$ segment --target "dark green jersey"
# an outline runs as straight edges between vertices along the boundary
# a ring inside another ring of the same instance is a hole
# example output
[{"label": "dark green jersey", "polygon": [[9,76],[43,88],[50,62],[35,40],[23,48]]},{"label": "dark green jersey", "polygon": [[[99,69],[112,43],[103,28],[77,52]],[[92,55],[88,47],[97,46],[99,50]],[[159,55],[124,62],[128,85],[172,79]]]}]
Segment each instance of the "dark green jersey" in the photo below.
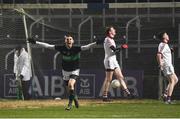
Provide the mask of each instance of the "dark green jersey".
[{"label": "dark green jersey", "polygon": [[63,70],[68,71],[72,71],[78,69],[79,69],[79,65],[80,55],[81,47],[79,46],[72,46],[72,48],[70,48],[70,49],[65,46],[66,45],[60,46],[61,45],[56,45],[55,48],[55,50],[59,51],[62,55],[62,66]]}]

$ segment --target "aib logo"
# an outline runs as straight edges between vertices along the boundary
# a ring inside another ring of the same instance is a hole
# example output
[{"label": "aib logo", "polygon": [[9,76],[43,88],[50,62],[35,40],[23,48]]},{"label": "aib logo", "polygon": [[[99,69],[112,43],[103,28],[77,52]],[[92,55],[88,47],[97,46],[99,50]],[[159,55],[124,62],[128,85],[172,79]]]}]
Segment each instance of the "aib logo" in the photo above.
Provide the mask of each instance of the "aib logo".
[{"label": "aib logo", "polygon": [[81,73],[80,78],[77,83],[76,90],[77,88],[77,92],[79,96],[79,97],[84,98],[94,98],[95,96],[95,75],[93,74],[82,74]]},{"label": "aib logo", "polygon": [[16,95],[17,88],[17,84],[13,74],[4,74],[4,97],[15,97]]},{"label": "aib logo", "polygon": [[80,78],[81,84],[80,82],[80,86],[83,88],[87,88],[90,87],[89,79],[84,78],[86,79],[84,79]]}]

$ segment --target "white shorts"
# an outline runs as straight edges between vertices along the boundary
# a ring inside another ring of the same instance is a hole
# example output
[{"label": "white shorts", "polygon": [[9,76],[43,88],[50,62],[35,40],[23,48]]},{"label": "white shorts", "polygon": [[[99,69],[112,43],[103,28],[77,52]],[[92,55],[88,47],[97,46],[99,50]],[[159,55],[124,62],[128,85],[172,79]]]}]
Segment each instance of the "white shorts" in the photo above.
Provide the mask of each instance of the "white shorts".
[{"label": "white shorts", "polygon": [[69,80],[71,77],[72,76],[74,75],[79,76],[80,69],[77,69],[73,71],[66,71],[62,70],[63,78],[63,80]]},{"label": "white shorts", "polygon": [[104,62],[105,69],[109,69],[113,70],[117,68],[121,68],[120,67],[116,59],[105,59]]},{"label": "white shorts", "polygon": [[162,71],[165,76],[169,75],[174,74],[174,67],[172,66],[163,66],[162,68],[164,69]]}]

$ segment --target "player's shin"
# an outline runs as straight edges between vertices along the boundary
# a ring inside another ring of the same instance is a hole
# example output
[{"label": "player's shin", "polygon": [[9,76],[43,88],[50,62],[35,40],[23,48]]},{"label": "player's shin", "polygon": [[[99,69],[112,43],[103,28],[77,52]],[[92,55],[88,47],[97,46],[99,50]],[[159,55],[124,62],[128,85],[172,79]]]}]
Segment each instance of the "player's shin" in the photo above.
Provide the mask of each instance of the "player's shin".
[{"label": "player's shin", "polygon": [[107,98],[109,89],[110,81],[109,80],[105,80],[103,93],[103,97],[106,98]]},{"label": "player's shin", "polygon": [[72,102],[74,98],[74,90],[69,90],[69,99],[68,106],[64,109],[66,110],[70,110],[72,107]]},{"label": "player's shin", "polygon": [[112,100],[108,98],[108,94],[110,83],[110,81],[109,80],[105,80],[104,84],[103,97],[103,101],[108,102]]},{"label": "player's shin", "polygon": [[127,95],[130,95],[130,92],[126,85],[125,81],[122,79],[121,78],[120,82],[124,91]]},{"label": "player's shin", "polygon": [[69,100],[72,101],[74,99],[75,95],[75,94],[74,90],[69,90]]},{"label": "player's shin", "polygon": [[123,90],[127,95],[127,97],[131,99],[136,97],[131,93],[127,87],[127,86],[124,80],[122,79],[121,78],[120,82],[122,86]]}]

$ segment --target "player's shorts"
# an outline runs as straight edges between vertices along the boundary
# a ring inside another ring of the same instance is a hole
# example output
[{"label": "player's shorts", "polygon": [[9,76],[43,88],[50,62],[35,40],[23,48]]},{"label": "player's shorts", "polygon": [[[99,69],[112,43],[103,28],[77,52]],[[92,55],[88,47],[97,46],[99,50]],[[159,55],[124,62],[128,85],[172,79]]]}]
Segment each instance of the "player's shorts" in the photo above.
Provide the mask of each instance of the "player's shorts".
[{"label": "player's shorts", "polygon": [[174,68],[172,65],[170,66],[165,66],[161,67],[164,69],[162,71],[165,76],[171,75],[175,73]]},{"label": "player's shorts", "polygon": [[105,59],[104,61],[104,65],[106,70],[113,70],[117,68],[121,68],[120,67],[116,59]]},{"label": "player's shorts", "polygon": [[80,69],[77,69],[73,71],[66,71],[62,70],[63,78],[63,80],[67,81],[71,78],[76,80],[77,78],[78,80]]}]

